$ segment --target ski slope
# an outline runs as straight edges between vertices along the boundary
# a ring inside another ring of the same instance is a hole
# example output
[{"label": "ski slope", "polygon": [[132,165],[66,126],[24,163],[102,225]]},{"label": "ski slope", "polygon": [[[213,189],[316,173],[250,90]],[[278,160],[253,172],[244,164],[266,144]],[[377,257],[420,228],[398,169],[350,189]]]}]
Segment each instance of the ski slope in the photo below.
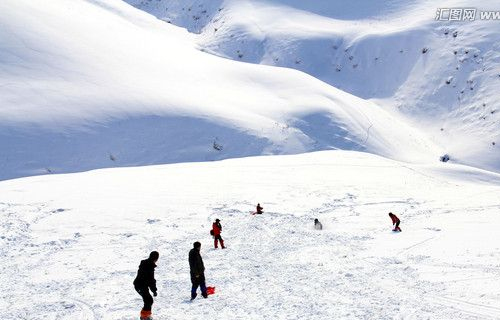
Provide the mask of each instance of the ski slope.
[{"label": "ski slope", "polygon": [[[412,165],[361,152],[325,151],[298,155],[247,158],[210,162],[99,170],[82,173],[38,176],[0,182],[0,254],[2,265],[0,280],[0,308],[5,318],[30,319],[137,319],[142,302],[132,285],[139,262],[153,250],[161,252],[156,273],[159,292],[152,309],[155,319],[197,319],[201,318],[234,319],[500,319],[499,229],[500,175],[454,164]],[[194,241],[201,241],[208,285],[216,286],[217,293],[206,300],[189,301],[190,283],[187,255]],[[222,220],[226,250],[213,250],[209,230],[215,217]],[[391,233],[390,210],[401,218],[402,233]],[[250,215],[259,201],[266,212],[261,216]],[[313,230],[314,217],[323,223],[324,231]]]},{"label": "ski slope", "polygon": [[[500,319],[499,229],[500,194],[498,108],[499,43],[498,21],[447,23],[434,20],[437,5],[430,1],[355,1],[349,2],[281,0],[45,0],[0,0],[0,225],[0,310],[7,319],[137,319],[142,304],[132,285],[139,262],[153,250],[161,252],[157,270],[159,293],[152,310],[156,319],[481,319]],[[190,281],[187,255],[194,241],[201,241],[208,285],[216,285],[217,295],[189,302]],[[213,219],[221,218],[228,250],[213,251],[209,230]],[[388,211],[401,217],[403,233],[392,233]],[[477,7],[473,1],[440,2],[439,7]],[[494,1],[485,1],[478,10],[499,10]],[[250,216],[258,201],[264,206],[264,216]],[[324,231],[313,230],[314,217],[323,223]],[[446,152],[452,158],[447,164],[437,161]]]}]

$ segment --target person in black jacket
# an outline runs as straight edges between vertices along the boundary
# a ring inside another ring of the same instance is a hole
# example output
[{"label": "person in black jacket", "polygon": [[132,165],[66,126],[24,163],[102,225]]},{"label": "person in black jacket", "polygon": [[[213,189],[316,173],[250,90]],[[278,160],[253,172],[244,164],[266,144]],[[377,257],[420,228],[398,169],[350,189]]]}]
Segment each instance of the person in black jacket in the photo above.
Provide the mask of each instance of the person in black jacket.
[{"label": "person in black jacket", "polygon": [[154,277],[154,270],[160,254],[156,251],[150,252],[149,258],[141,261],[138,271],[137,276],[133,282],[135,290],[140,294],[144,302],[144,306],[141,311],[140,319],[150,319],[151,313],[151,309],[153,302],[153,298],[148,290],[152,291],[154,296],[157,297],[157,292],[156,281]]},{"label": "person in black jacket", "polygon": [[189,253],[189,258],[190,272],[192,285],[191,296],[191,300],[195,299],[197,295],[196,291],[199,285],[201,290],[203,298],[208,298],[207,291],[205,281],[205,277],[204,272],[205,270],[202,258],[200,254],[201,244],[200,242],[194,242],[193,247]]}]

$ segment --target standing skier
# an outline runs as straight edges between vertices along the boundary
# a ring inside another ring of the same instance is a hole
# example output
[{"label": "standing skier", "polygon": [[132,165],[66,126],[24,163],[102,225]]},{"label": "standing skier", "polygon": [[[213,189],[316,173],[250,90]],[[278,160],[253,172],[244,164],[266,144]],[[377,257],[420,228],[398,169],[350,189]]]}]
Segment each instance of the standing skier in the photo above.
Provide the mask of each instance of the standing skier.
[{"label": "standing skier", "polygon": [[263,207],[260,206],[260,203],[258,203],[256,209],[256,214],[262,214],[263,212]]},{"label": "standing skier", "polygon": [[220,241],[221,247],[223,249],[225,249],[224,242],[224,241],[221,236],[222,227],[219,219],[216,219],[212,226],[213,233],[214,239],[214,246],[216,250],[218,247],[218,241]]},{"label": "standing skier", "polygon": [[141,261],[138,271],[137,276],[133,282],[135,290],[140,294],[144,302],[144,305],[140,313],[140,320],[147,320],[151,319],[151,309],[153,302],[153,298],[148,290],[152,291],[154,296],[157,297],[157,292],[156,281],[154,277],[154,270],[160,254],[156,251],[152,251],[149,256],[149,258]]},{"label": "standing skier", "polygon": [[390,216],[394,227],[393,231],[397,231],[401,232],[402,231],[400,227],[399,228],[400,220],[396,215],[395,215],[391,212],[389,212],[389,216]]},{"label": "standing skier", "polygon": [[205,270],[202,258],[200,254],[201,244],[200,242],[194,242],[193,247],[189,253],[189,257],[190,273],[192,285],[191,296],[191,300],[195,299],[197,295],[196,291],[199,285],[203,297],[206,298],[208,297],[207,292],[207,287],[206,289],[204,270]]}]

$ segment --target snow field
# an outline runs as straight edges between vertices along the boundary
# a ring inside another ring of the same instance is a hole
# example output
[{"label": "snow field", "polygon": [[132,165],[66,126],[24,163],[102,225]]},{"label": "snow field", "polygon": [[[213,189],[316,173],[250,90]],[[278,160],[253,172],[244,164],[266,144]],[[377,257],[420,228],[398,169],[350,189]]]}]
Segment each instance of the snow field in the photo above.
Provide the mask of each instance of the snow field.
[{"label": "snow field", "polygon": [[[196,319],[202,316],[223,319],[332,319],[498,319],[500,307],[498,303],[499,266],[498,221],[500,176],[468,167],[442,165],[433,167],[409,165],[362,153],[331,151],[303,155],[249,158],[207,163],[178,164],[140,168],[98,170],[84,173],[34,177],[0,182],[0,214],[3,221],[0,240],[3,269],[0,293],[4,315],[24,319],[136,319],[142,303],[132,286],[139,262],[153,250],[161,252],[156,274],[159,292],[152,309],[156,318]],[[207,284],[216,286],[217,295],[189,302],[190,281],[187,254],[193,242],[202,241],[202,254],[206,267]],[[228,249],[215,251],[209,230],[215,217],[222,219],[223,233]],[[401,217],[403,233],[391,233],[389,210]],[[249,215],[259,201],[266,212],[261,216]],[[326,228],[322,231],[313,230],[313,218],[318,218]]]},{"label": "snow field", "polygon": [[[498,27],[490,22],[448,24],[434,21],[435,4],[429,1],[353,2],[346,7],[326,1],[307,2],[294,0],[254,1],[135,1],[127,1],[191,32],[165,23],[118,0],[49,0],[42,5],[28,0],[7,0],[0,3],[0,145],[0,180],[38,174],[82,171],[97,168],[215,160],[256,155],[291,154],[328,149],[346,149],[370,153],[340,151],[122,169],[90,171],[78,174],[48,175],[0,182],[0,309],[7,319],[137,319],[142,302],[131,286],[140,261],[153,249],[161,252],[157,274],[159,294],[152,309],[156,319],[455,319],[500,319],[499,237],[500,175],[464,166],[436,162],[445,151],[456,161],[498,171],[498,106],[496,102],[499,70]],[[195,240],[201,240],[208,284],[218,287],[215,296],[190,302],[187,253]],[[213,250],[209,230],[215,217],[221,218],[228,250]],[[391,233],[389,210],[401,217],[403,233]],[[251,216],[257,201],[264,205],[265,215]],[[319,218],[325,228],[321,233],[313,229],[313,218]],[[448,1],[442,6],[469,6],[470,1]]]}]

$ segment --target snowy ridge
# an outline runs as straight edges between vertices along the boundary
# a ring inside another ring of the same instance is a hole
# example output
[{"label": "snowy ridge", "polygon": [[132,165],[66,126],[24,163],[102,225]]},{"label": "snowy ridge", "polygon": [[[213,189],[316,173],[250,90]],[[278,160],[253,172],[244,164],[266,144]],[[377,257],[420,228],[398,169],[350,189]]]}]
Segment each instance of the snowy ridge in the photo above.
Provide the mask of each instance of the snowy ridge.
[{"label": "snowy ridge", "polygon": [[436,161],[444,152],[420,132],[375,104],[338,90],[310,76],[295,70],[248,64],[223,59],[198,51],[195,36],[182,29],[163,22],[120,1],[74,1],[62,0],[48,3],[42,7],[31,1],[6,1],[1,4],[2,37],[1,70],[0,148],[5,151],[1,163],[0,178],[4,179],[36,174],[71,172],[106,167],[212,160],[263,154],[288,154],[327,149],[344,149],[365,151],[404,161]]},{"label": "snowy ridge", "polygon": [[[359,1],[349,2],[281,0],[235,0],[215,1],[193,0],[186,1],[166,0],[157,1],[127,0],[132,4],[166,21],[198,34],[198,43],[203,50],[234,60],[291,68],[303,71],[336,87],[365,99],[372,99],[392,113],[403,117],[426,134],[456,161],[497,171],[500,160],[498,145],[500,138],[500,121],[498,87],[500,83],[500,65],[498,21],[479,20],[480,11],[499,10],[497,1],[484,1],[479,4],[473,1],[442,1],[438,3],[431,1]],[[477,21],[435,21],[437,8],[477,8]]]}]

